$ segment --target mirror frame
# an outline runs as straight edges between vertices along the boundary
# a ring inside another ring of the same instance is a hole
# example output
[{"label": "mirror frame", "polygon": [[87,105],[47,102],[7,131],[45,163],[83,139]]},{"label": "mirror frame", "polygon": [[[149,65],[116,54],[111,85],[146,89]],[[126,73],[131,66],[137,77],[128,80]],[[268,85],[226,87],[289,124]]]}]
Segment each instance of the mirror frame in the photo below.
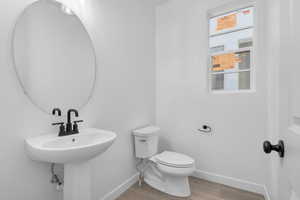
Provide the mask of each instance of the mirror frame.
[{"label": "mirror frame", "polygon": [[[52,111],[48,111],[37,103],[29,94],[24,85],[21,79],[21,77],[17,69],[15,53],[14,41],[15,37],[16,30],[19,22],[19,20],[25,13],[27,9],[36,4],[40,2],[46,0],[36,0],[24,7],[20,14],[19,13],[17,17],[14,24],[12,33],[11,38],[11,50],[12,62],[15,73],[22,90],[25,95],[30,101],[34,106],[44,113],[49,114],[47,115],[52,115]],[[96,84],[97,80],[97,75],[98,69],[96,51],[92,38],[83,22],[83,21],[79,15],[73,10],[71,10],[74,16],[76,16],[80,22],[88,37],[88,40],[90,40],[93,52],[94,52],[94,72],[95,72],[93,81],[93,85],[88,96],[86,101],[82,103],[82,104],[78,109],[79,111],[83,109],[90,101],[95,91]],[[46,1],[51,1],[55,3],[59,3],[67,7],[67,5],[62,2],[58,0],[48,0]],[[62,113],[62,117],[63,116],[67,115]]]}]

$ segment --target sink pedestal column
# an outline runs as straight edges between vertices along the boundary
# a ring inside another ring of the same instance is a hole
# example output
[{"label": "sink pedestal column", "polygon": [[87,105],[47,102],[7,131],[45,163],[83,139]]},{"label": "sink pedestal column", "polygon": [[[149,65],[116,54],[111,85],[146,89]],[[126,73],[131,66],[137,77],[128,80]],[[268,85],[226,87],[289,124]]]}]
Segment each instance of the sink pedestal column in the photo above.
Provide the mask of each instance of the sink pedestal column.
[{"label": "sink pedestal column", "polygon": [[90,162],[88,161],[85,161],[81,162],[65,164],[64,167],[64,192],[63,196],[64,196],[63,200],[91,200],[91,175]]}]

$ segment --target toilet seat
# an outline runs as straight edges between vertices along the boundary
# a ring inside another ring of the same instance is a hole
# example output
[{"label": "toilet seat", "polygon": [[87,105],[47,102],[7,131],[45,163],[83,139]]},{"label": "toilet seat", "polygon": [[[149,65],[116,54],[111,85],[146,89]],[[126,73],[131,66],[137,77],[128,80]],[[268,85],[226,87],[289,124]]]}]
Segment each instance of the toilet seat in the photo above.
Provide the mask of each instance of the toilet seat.
[{"label": "toilet seat", "polygon": [[194,166],[195,160],[190,157],[186,155],[174,152],[169,151],[165,151],[155,156],[157,163],[170,167],[179,168],[193,168]]}]

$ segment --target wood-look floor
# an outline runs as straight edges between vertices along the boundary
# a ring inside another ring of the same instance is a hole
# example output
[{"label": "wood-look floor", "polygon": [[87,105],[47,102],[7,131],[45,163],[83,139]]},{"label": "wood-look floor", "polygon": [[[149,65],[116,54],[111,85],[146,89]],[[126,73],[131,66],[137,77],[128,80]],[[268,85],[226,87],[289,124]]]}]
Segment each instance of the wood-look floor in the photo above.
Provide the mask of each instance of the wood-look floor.
[{"label": "wood-look floor", "polygon": [[192,195],[187,198],[182,198],[174,197],[170,196],[152,188],[144,183],[141,187],[136,184],[120,196],[117,200],[264,200],[263,196],[249,192],[237,189],[223,185],[207,181],[195,178],[190,178],[189,181],[190,181],[191,191]]}]

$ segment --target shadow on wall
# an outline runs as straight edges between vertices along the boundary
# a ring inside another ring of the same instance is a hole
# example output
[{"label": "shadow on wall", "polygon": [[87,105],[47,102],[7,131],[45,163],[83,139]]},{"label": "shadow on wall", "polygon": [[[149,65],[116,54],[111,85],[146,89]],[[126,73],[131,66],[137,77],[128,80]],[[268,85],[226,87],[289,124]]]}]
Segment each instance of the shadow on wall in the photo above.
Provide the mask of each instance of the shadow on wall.
[{"label": "shadow on wall", "polygon": [[158,148],[159,152],[170,150],[170,151],[174,150],[170,144],[170,140],[169,142],[168,139],[164,137],[162,137],[162,133],[160,133],[159,140],[159,144]]}]

